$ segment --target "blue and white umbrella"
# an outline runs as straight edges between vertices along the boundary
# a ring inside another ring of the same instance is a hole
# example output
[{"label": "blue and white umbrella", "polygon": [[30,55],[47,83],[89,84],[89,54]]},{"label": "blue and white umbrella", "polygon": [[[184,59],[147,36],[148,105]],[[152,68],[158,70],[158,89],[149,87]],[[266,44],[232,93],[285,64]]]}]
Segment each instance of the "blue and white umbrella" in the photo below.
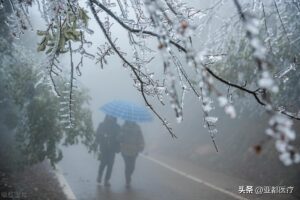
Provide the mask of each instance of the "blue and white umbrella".
[{"label": "blue and white umbrella", "polygon": [[153,119],[146,107],[138,105],[134,103],[126,101],[117,100],[107,103],[99,109],[108,115],[109,115],[129,121],[140,122],[145,122],[152,121]]}]

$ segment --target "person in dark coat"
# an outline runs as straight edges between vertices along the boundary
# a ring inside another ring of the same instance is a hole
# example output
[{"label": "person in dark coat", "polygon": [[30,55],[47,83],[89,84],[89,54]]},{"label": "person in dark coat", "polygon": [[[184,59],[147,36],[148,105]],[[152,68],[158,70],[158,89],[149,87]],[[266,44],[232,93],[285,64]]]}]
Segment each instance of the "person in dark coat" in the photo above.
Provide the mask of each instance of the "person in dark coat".
[{"label": "person in dark coat", "polygon": [[136,123],[135,122],[125,121],[125,122],[121,129],[120,144],[121,149],[121,153],[125,163],[125,172],[126,186],[130,188],[131,178],[131,177],[135,168],[136,159],[139,153],[143,151],[145,145],[144,140],[140,126]]},{"label": "person in dark coat", "polygon": [[117,123],[117,119],[114,117],[107,115],[106,116],[103,122],[99,124],[96,134],[96,140],[97,148],[99,144],[100,146],[100,163],[98,175],[97,180],[98,183],[101,183],[104,170],[106,167],[106,171],[104,185],[106,186],[110,186],[109,180],[110,180],[111,175],[114,162],[115,156],[116,153],[120,152],[120,145],[119,141],[120,131],[120,127]]}]

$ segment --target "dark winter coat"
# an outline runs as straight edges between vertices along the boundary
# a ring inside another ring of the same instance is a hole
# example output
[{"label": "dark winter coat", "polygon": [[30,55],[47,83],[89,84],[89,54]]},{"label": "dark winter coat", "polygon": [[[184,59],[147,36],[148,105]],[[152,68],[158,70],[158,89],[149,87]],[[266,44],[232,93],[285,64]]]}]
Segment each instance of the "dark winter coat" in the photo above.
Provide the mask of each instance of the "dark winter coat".
[{"label": "dark winter coat", "polygon": [[121,135],[120,139],[121,153],[126,156],[137,156],[139,152],[143,151],[145,145],[144,140],[141,129],[136,123],[130,122],[125,122],[121,129]]},{"label": "dark winter coat", "polygon": [[120,152],[120,145],[119,141],[120,133],[120,126],[115,122],[109,120],[105,120],[105,121],[99,124],[96,134],[96,141],[99,146],[100,144],[100,150],[101,154],[113,153],[117,153]]}]

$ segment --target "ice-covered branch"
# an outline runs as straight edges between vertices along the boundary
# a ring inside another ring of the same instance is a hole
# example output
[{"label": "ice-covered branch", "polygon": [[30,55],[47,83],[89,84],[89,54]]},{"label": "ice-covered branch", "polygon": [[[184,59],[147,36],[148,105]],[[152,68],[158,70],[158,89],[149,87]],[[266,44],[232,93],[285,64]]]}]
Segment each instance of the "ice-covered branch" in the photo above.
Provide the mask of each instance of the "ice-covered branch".
[{"label": "ice-covered branch", "polygon": [[98,24],[105,36],[111,46],[122,61],[128,65],[135,76],[135,77],[139,82],[140,86],[141,94],[146,104],[158,118],[163,124],[167,129],[169,133],[170,133],[172,137],[176,137],[176,136],[173,132],[167,121],[162,117],[160,115],[149,102],[148,99],[145,94],[144,89],[144,83],[140,76],[138,74],[136,69],[120,52],[114,44],[112,40],[107,33],[103,24],[98,16],[93,3],[93,0],[90,0],[90,7],[95,18]]},{"label": "ice-covered branch", "polygon": [[[298,95],[289,87],[285,87],[292,79],[296,84],[297,78],[299,61],[298,48],[300,39],[299,34],[299,3],[295,2],[280,2],[273,0],[264,2],[258,1],[240,3],[240,0],[235,0],[233,5],[221,0],[212,2],[205,8],[199,8],[189,7],[190,3],[177,0],[148,0],[142,1],[130,0],[126,1],[116,0],[105,1],[95,0],[88,0],[88,5],[92,12],[85,11],[78,0],[43,0],[27,1],[9,0],[13,13],[6,20],[15,36],[22,35],[26,29],[31,28],[28,12],[28,6],[35,1],[45,23],[44,29],[37,32],[41,39],[37,50],[46,53],[45,72],[55,94],[66,100],[63,106],[67,110],[66,117],[72,121],[73,98],[76,75],[81,76],[81,68],[84,64],[84,58],[96,59],[102,68],[109,62],[109,58],[113,55],[121,59],[125,68],[130,71],[130,75],[134,82],[134,86],[141,94],[146,104],[164,125],[172,136],[175,136],[169,124],[152,105],[149,97],[155,97],[162,105],[167,97],[178,121],[182,121],[185,105],[184,100],[186,95],[189,91],[198,98],[202,105],[204,125],[206,126],[217,152],[218,148],[215,141],[217,117],[213,116],[214,100],[230,117],[235,118],[234,100],[224,88],[229,88],[243,93],[252,98],[272,115],[269,125],[275,134],[268,134],[278,141],[285,142],[288,150],[284,152],[280,150],[280,154],[286,155],[289,151],[291,158],[297,152],[291,149],[290,143],[294,140],[283,140],[276,136],[282,134],[286,137],[290,137],[291,119],[300,120],[299,112],[291,112],[281,106],[278,100],[284,94]],[[99,45],[97,52],[89,53],[87,48],[93,44],[84,37],[94,32],[88,27],[88,22],[91,17],[95,20],[106,40]],[[121,41],[115,32],[114,23],[125,32],[127,39]],[[62,66],[60,59],[65,52],[70,57],[69,64]],[[153,61],[161,61],[161,69],[158,74],[152,65]],[[67,71],[68,85],[60,84],[60,79]],[[228,9],[232,10],[233,6],[237,8],[238,13],[224,12]],[[161,58],[156,58],[157,52],[161,53]],[[157,41],[156,45],[152,43],[153,39]],[[123,48],[125,42],[128,48]],[[288,15],[290,11],[295,14]],[[121,49],[127,49],[124,53]],[[287,22],[292,22],[290,26]]]}]

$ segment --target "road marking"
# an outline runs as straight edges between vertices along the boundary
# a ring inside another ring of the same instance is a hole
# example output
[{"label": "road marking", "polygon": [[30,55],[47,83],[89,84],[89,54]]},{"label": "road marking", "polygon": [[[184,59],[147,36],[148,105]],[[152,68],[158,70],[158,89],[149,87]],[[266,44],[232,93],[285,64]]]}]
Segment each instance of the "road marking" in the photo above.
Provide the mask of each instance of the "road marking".
[{"label": "road marking", "polygon": [[250,200],[246,198],[238,195],[229,191],[214,185],[210,183],[200,179],[187,173],[181,171],[175,168],[152,157],[141,154],[139,154],[143,157],[151,161],[156,163],[161,166],[172,171],[185,177],[196,182],[207,186],[213,189],[228,195],[236,199],[241,200]]},{"label": "road marking", "polygon": [[55,167],[56,169],[54,171],[54,172],[61,187],[65,195],[68,200],[76,200],[76,197],[67,181],[64,176],[61,169],[57,164]]}]

